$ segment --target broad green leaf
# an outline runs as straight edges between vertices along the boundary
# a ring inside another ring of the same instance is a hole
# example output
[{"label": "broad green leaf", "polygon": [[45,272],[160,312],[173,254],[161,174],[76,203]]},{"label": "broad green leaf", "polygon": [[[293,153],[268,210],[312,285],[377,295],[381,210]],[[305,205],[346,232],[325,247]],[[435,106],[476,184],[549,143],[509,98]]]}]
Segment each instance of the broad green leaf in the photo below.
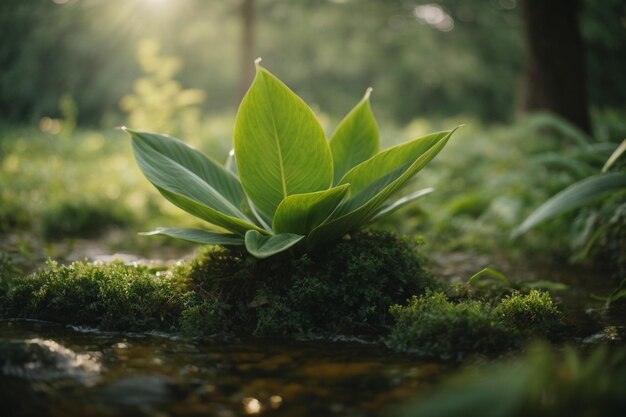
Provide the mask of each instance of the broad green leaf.
[{"label": "broad green leaf", "polygon": [[372,183],[345,201],[333,214],[331,219],[313,230],[307,238],[307,246],[312,249],[324,243],[339,239],[347,233],[368,222],[391,195],[400,188],[438,154],[448,141],[454,130],[440,133],[438,141],[434,142],[432,146],[414,160],[398,168]]},{"label": "broad green leaf", "polygon": [[388,149],[378,154],[353,168],[340,180],[339,184],[351,183],[351,193],[357,193],[387,174],[411,163],[442,140],[443,137],[450,134],[449,130],[427,135],[403,144],[398,145]]},{"label": "broad green leaf", "polygon": [[304,236],[290,233],[280,234],[269,236],[265,236],[254,230],[249,230],[245,236],[245,245],[248,252],[257,258],[263,259],[288,249],[296,244],[304,238]]},{"label": "broad green leaf", "polygon": [[266,230],[271,234],[272,230],[271,226],[272,220],[257,209],[252,201],[248,201],[250,209],[252,214],[262,226]]},{"label": "broad green leaf", "polygon": [[235,217],[229,216],[188,198],[182,195],[170,192],[157,186],[157,189],[165,198],[178,207],[191,214],[212,224],[223,228],[242,236],[249,230],[257,230],[264,234],[269,234],[268,232],[253,224]]},{"label": "broad green leaf", "polygon": [[553,196],[539,207],[516,229],[512,235],[514,237],[524,233],[539,224],[549,219],[586,204],[603,195],[610,192],[622,190],[626,190],[626,173],[618,173],[617,172],[592,176],[576,183],[570,186]]},{"label": "broad green leaf", "polygon": [[322,128],[311,109],[294,93],[278,79],[262,67],[257,66],[256,76],[241,104],[237,115],[234,134],[234,145],[238,172],[243,188],[250,199],[265,216],[272,218],[276,209],[282,200],[289,195],[321,191],[331,187],[333,177],[332,156]]},{"label": "broad green leaf", "polygon": [[244,239],[239,236],[231,234],[226,234],[203,230],[188,228],[181,228],[159,227],[149,232],[139,233],[142,235],[163,235],[195,243],[214,245],[244,245]]},{"label": "broad green leaf", "polygon": [[330,147],[333,159],[334,169],[334,178],[333,183],[337,184],[342,177],[351,169],[357,165],[365,161],[378,153],[380,146],[379,134],[377,124],[372,111],[369,99],[371,88],[368,88],[363,98],[348,114],[340,123],[333,134],[330,140]]},{"label": "broad green leaf", "polygon": [[320,225],[329,217],[346,195],[350,184],[346,184],[327,190],[313,193],[301,194],[297,194],[286,197],[280,204],[275,213],[273,221],[273,229],[275,233],[285,233],[289,232],[302,235],[306,235],[314,228]]},{"label": "broad green leaf", "polygon": [[259,229],[242,211],[248,209],[244,192],[236,177],[218,164],[176,139],[165,135],[126,130],[131,135],[133,148],[138,165],[148,180],[171,202],[186,211],[209,222],[242,235],[249,229]]},{"label": "broad green leaf", "polygon": [[177,193],[185,196],[226,214],[244,219],[245,215],[241,212],[241,208],[245,201],[245,194],[236,176],[199,152],[175,138],[165,135],[127,130],[131,137],[136,158],[143,173],[154,184],[169,191]]},{"label": "broad green leaf", "polygon": [[371,220],[372,222],[380,219],[386,216],[391,214],[397,210],[409,204],[415,200],[431,193],[435,190],[433,189],[435,188],[429,187],[411,193],[406,196],[401,198],[390,204],[382,207],[374,216]]}]

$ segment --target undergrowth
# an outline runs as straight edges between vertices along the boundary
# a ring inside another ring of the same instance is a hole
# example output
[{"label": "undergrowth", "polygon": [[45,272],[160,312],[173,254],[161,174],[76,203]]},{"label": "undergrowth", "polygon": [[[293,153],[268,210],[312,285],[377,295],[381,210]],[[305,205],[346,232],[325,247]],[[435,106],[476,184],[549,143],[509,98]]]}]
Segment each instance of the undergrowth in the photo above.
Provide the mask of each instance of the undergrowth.
[{"label": "undergrowth", "polygon": [[[423,268],[424,260],[415,249],[415,243],[400,239],[388,233],[361,232],[321,252],[297,257],[289,254],[259,261],[236,249],[208,249],[193,263],[187,273],[195,290],[205,297],[208,311],[213,314],[217,308],[224,317],[219,326],[229,325],[236,329],[246,329],[258,335],[269,335],[320,332],[345,333],[380,332],[380,327],[391,324],[387,306],[405,300],[410,296],[441,285]],[[203,333],[207,332],[205,318],[200,315],[195,319]]]},{"label": "undergrowth", "polygon": [[420,297],[414,296],[406,306],[396,305],[390,306],[390,311],[397,322],[386,340],[387,345],[396,350],[416,352],[421,355],[448,358],[474,352],[495,354],[510,348],[519,347],[523,342],[532,337],[552,337],[562,325],[561,316],[548,293],[531,290],[527,295],[515,292],[501,299],[490,302],[471,299],[452,301],[442,292],[430,292]]},{"label": "undergrowth", "polygon": [[121,228],[130,226],[133,222],[133,214],[125,207],[117,205],[112,201],[84,201],[76,200],[62,203],[45,212],[42,218],[42,232],[44,236],[49,239],[57,239],[67,237],[96,237],[108,229],[116,227]]},{"label": "undergrowth", "polygon": [[5,294],[0,296],[2,317],[41,319],[65,323],[98,327],[102,329],[130,331],[149,330],[177,330],[177,322],[182,312],[192,299],[192,295],[178,278],[167,274],[160,276],[143,267],[129,267],[118,263],[104,264],[92,264],[81,262],[76,262],[66,266],[50,261],[46,266],[32,275],[15,281]]},{"label": "undergrowth", "polygon": [[141,266],[126,266],[120,263],[94,264],[79,262],[64,266],[51,262],[30,276],[19,277],[9,261],[0,261],[0,318],[26,318],[97,327],[103,330],[132,331],[169,331],[196,338],[226,333],[244,336],[345,335],[369,336],[375,340],[383,336],[390,347],[396,350],[449,358],[470,352],[495,353],[518,346],[531,336],[550,337],[560,329],[560,315],[549,295],[533,290],[524,295],[518,292],[496,294],[488,298],[472,298],[468,295],[450,299],[443,292],[451,289],[434,278],[424,267],[426,262],[417,249],[418,242],[399,238],[384,232],[362,232],[312,255],[289,252],[261,261],[239,249],[209,246],[193,260],[168,269],[156,270]]}]

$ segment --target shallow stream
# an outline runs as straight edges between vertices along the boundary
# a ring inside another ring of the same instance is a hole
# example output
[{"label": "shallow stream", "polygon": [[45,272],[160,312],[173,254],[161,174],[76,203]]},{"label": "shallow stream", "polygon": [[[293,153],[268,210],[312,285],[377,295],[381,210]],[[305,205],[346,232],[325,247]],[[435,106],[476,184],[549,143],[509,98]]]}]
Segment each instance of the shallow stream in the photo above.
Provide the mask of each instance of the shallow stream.
[{"label": "shallow stream", "polygon": [[[356,339],[316,340],[244,339],[184,340],[168,334],[115,333],[32,320],[0,320],[0,417],[25,416],[50,417],[89,416],[152,416],[214,416],[223,417],[256,415],[271,416],[380,416],[420,395],[428,395],[428,390],[457,370],[459,362],[436,362],[393,352],[381,344]],[[591,300],[588,294],[608,294],[611,288],[606,281],[580,270],[559,268],[555,270],[543,268],[542,274],[496,264],[508,277],[531,280],[552,280],[569,284],[568,290],[553,292],[568,320],[577,330],[569,342],[582,345],[609,342],[623,343],[626,338],[626,316],[602,316],[601,302]],[[471,256],[448,256],[435,262],[435,273],[448,281],[464,282],[471,274],[491,262]]]},{"label": "shallow stream", "polygon": [[252,415],[311,416],[369,416],[397,406],[440,378],[441,374],[451,370],[455,366],[420,360],[410,356],[393,353],[381,345],[345,340],[241,340],[191,342],[160,334],[144,334],[112,333],[36,321],[0,321],[0,415],[5,416],[236,416]]}]

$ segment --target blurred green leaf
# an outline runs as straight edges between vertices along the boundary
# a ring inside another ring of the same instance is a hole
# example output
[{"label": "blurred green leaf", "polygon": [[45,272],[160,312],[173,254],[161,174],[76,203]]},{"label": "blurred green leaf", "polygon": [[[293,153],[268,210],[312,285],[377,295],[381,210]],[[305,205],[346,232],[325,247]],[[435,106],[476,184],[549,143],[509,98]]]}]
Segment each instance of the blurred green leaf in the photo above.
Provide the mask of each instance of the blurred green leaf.
[{"label": "blurred green leaf", "polygon": [[625,151],[626,153],[626,138],[615,150],[608,159],[602,169],[603,173],[608,171],[611,167],[621,156]]},{"label": "blurred green leaf", "polygon": [[471,276],[467,282],[467,283],[471,285],[480,279],[487,277],[494,278],[500,281],[506,286],[510,287],[511,283],[510,282],[503,273],[494,269],[490,268],[485,268]]},{"label": "blurred green leaf", "polygon": [[607,193],[626,189],[626,173],[609,173],[597,175],[587,178],[568,187],[548,200],[527,217],[524,221],[512,234],[513,237],[520,235],[539,224],[549,219],[586,204]]},{"label": "blurred green leaf", "polygon": [[543,289],[551,291],[564,291],[570,288],[568,285],[561,282],[552,281],[548,280],[539,280],[535,281],[529,282],[524,282],[522,285],[527,288],[534,289]]}]

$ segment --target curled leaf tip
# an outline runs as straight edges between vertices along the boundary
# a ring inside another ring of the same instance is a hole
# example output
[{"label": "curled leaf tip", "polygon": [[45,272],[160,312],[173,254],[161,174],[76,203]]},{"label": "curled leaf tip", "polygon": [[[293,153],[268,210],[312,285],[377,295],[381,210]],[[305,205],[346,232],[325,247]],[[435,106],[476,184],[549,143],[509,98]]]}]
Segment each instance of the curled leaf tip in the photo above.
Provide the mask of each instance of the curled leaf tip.
[{"label": "curled leaf tip", "polygon": [[126,126],[119,126],[115,128],[117,130],[126,131],[128,130]]},{"label": "curled leaf tip", "polygon": [[373,88],[372,87],[368,87],[364,95],[364,100],[368,100],[369,99],[371,94],[373,90]]},{"label": "curled leaf tip", "polygon": [[259,65],[261,64],[262,60],[262,59],[263,58],[259,57],[254,60],[254,64],[258,66]]}]

